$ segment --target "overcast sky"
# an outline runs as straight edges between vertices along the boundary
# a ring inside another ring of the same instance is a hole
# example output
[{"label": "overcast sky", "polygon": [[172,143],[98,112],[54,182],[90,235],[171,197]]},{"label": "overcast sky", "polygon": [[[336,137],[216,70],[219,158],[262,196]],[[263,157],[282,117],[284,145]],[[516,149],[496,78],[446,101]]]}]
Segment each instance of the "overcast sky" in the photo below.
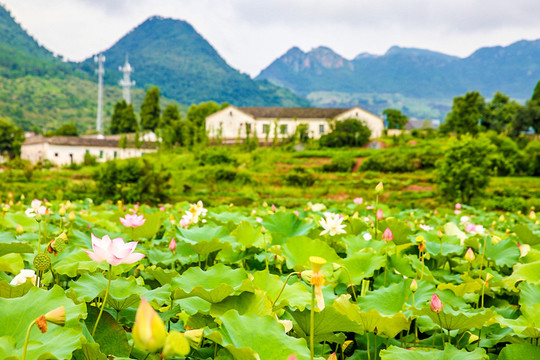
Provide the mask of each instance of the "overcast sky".
[{"label": "overcast sky", "polygon": [[480,47],[501,45],[505,46],[521,39],[534,40],[540,38],[540,0],[289,0],[0,0],[22,26],[41,44],[53,52],[74,61],[80,61],[110,47],[129,31],[151,16],[159,15],[188,21],[220,54],[233,67],[254,76],[294,45],[306,51],[318,46],[328,46],[341,55],[350,59],[363,52],[383,54],[393,45],[428,49],[462,57],[466,57]]}]

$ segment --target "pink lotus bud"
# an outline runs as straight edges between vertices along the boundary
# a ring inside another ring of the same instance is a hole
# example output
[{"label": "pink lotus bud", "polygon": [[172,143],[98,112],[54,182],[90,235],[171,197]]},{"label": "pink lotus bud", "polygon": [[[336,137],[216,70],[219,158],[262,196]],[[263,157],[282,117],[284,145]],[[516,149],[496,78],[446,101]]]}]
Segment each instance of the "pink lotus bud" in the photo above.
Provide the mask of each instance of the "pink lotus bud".
[{"label": "pink lotus bud", "polygon": [[299,211],[297,210],[295,210],[294,213],[298,218],[299,216]]},{"label": "pink lotus bud", "polygon": [[431,300],[430,305],[431,310],[437,313],[441,312],[443,310],[443,306],[442,302],[438,296],[434,293]]},{"label": "pink lotus bud", "polygon": [[366,209],[369,210],[373,210],[374,208],[374,206],[370,205],[366,206]]},{"label": "pink lotus bud", "polygon": [[273,203],[271,206],[271,209],[274,213],[276,211],[276,207]]},{"label": "pink lotus bud", "polygon": [[256,220],[258,223],[262,223],[263,221],[263,219],[261,217],[257,217]]},{"label": "pink lotus bud", "polygon": [[393,240],[393,235],[389,227],[387,227],[382,236],[383,240],[389,242]]},{"label": "pink lotus bud", "polygon": [[292,354],[288,356],[287,360],[297,360],[297,357],[294,355]]},{"label": "pink lotus bud", "polygon": [[382,209],[378,209],[377,214],[376,213],[377,220],[381,220],[385,217],[384,216]]},{"label": "pink lotus bud", "polygon": [[410,286],[410,290],[414,293],[417,291],[418,287],[418,285],[416,279],[413,279],[413,280]]},{"label": "pink lotus bud", "polygon": [[176,250],[177,246],[176,242],[174,238],[172,238],[169,244],[169,248],[173,253]]},{"label": "pink lotus bud", "polygon": [[359,197],[357,197],[353,200],[355,204],[360,205],[363,203],[363,198]]},{"label": "pink lotus bud", "polygon": [[462,209],[462,205],[460,203],[456,203],[455,205],[455,209],[457,210],[461,210]]}]

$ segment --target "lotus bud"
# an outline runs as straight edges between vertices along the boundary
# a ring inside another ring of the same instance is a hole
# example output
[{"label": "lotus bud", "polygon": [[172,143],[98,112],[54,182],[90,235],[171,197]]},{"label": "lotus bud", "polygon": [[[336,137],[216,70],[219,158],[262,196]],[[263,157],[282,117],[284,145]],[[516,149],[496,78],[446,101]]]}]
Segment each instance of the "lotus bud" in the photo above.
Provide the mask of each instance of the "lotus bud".
[{"label": "lotus bud", "polygon": [[16,233],[17,235],[21,235],[25,232],[24,231],[23,227],[19,224],[17,224]]},{"label": "lotus bud", "polygon": [[184,356],[188,355],[190,351],[190,347],[188,341],[183,334],[177,331],[173,330],[168,335],[166,339],[162,354],[163,357]]},{"label": "lotus bud", "polygon": [[62,204],[58,212],[58,213],[61,217],[65,216],[66,212],[66,208],[64,204]]},{"label": "lotus bud", "polygon": [[393,236],[392,232],[389,227],[387,227],[382,236],[382,239],[386,241],[387,242],[389,242],[393,240]]},{"label": "lotus bud", "polygon": [[486,276],[486,284],[492,279],[495,277],[490,273],[487,273]]},{"label": "lotus bud", "polygon": [[297,357],[293,354],[292,354],[288,356],[287,360],[297,360]]},{"label": "lotus bud", "polygon": [[45,316],[46,320],[52,323],[61,326],[65,326],[66,314],[64,306],[61,306],[57,308],[46,313]]},{"label": "lotus bud", "polygon": [[476,335],[472,333],[470,333],[470,336],[468,342],[469,340],[469,344],[473,343],[474,342],[479,340],[479,336]]},{"label": "lotus bud", "polygon": [[434,312],[438,313],[442,311],[443,310],[443,306],[442,302],[438,296],[434,293],[431,300],[430,305],[431,310]]},{"label": "lotus bud", "polygon": [[522,244],[520,245],[518,244],[519,249],[520,253],[520,257],[525,257],[527,255],[531,248],[530,249],[530,245],[526,244]]},{"label": "lotus bud", "polygon": [[418,287],[418,285],[416,279],[413,279],[410,286],[410,290],[414,293],[417,291]]},{"label": "lotus bud", "polygon": [[198,349],[199,349],[202,343],[204,333],[204,329],[196,329],[194,330],[189,330],[185,331],[184,335],[189,344],[191,348]]},{"label": "lotus bud", "polygon": [[380,194],[383,190],[384,189],[383,184],[382,182],[379,182],[375,188],[375,190],[376,194]]},{"label": "lotus bud", "polygon": [[532,220],[536,220],[537,218],[535,213],[534,210],[531,210],[529,214],[529,218]]},{"label": "lotus bud", "polygon": [[300,273],[300,277],[306,284],[311,285],[311,280],[313,275],[313,271],[311,270],[305,270],[307,271],[303,271]]},{"label": "lotus bud", "polygon": [[72,222],[75,221],[76,217],[75,213],[73,212],[75,211],[71,211],[68,216],[68,220]]},{"label": "lotus bud", "polygon": [[337,263],[333,263],[332,266],[333,266],[333,270],[334,272],[342,268],[343,266]]},{"label": "lotus bud", "polygon": [[465,255],[465,260],[466,260],[470,263],[471,263],[475,260],[475,256],[473,250],[469,247]]},{"label": "lotus bud", "polygon": [[146,299],[142,298],[136,314],[135,323],[132,331],[134,344],[138,349],[151,353],[156,352],[164,347],[167,337],[167,332],[163,322],[159,316],[151,306]]},{"label": "lotus bud", "polygon": [[174,253],[177,247],[177,244],[174,238],[172,238],[169,244],[169,249]]},{"label": "lotus bud", "polygon": [[335,352],[333,352],[328,358],[328,360],[337,360],[337,356]]},{"label": "lotus bud", "polygon": [[36,212],[36,216],[34,218],[38,223],[42,221],[42,215],[38,212]]},{"label": "lotus bud", "polygon": [[443,232],[442,234],[441,230],[438,230],[437,235],[440,239],[441,238],[443,237]]},{"label": "lotus bud", "polygon": [[382,209],[378,209],[376,215],[377,220],[382,220],[384,217],[383,211]]}]

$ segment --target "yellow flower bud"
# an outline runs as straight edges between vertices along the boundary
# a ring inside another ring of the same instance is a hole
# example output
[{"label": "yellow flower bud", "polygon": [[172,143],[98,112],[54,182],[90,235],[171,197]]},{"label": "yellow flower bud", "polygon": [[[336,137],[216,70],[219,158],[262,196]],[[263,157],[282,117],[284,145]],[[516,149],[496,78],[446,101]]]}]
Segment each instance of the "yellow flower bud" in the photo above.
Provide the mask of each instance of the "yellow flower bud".
[{"label": "yellow flower bud", "polygon": [[186,356],[190,351],[190,346],[188,341],[182,333],[172,330],[168,335],[166,339],[162,354],[164,357],[173,356]]},{"label": "yellow flower bud", "polygon": [[74,221],[76,219],[76,215],[75,215],[74,211],[71,211],[68,216],[68,220],[70,221]]},{"label": "yellow flower bud", "polygon": [[185,331],[184,335],[186,339],[189,343],[190,347],[195,349],[199,349],[202,343],[204,333],[204,329],[197,329],[193,330],[189,330]]},{"label": "yellow flower bud", "polygon": [[17,235],[21,235],[25,232],[24,231],[23,227],[19,224],[17,224],[16,233]]},{"label": "yellow flower bud", "polygon": [[470,333],[469,341],[469,345],[470,344],[478,340],[479,340],[479,336],[476,335],[472,333]]},{"label": "yellow flower bud", "polygon": [[474,253],[471,248],[468,248],[468,249],[465,255],[465,260],[467,260],[469,262],[473,262],[475,259],[475,257]]},{"label": "yellow flower bud", "polygon": [[410,286],[410,290],[414,293],[417,291],[418,287],[418,285],[416,279],[413,279],[413,280]]},{"label": "yellow flower bud", "polygon": [[65,308],[64,306],[61,306],[57,308],[53,310],[52,310],[45,314],[45,317],[47,321],[53,323],[57,325],[64,326],[66,317]]},{"label": "yellow flower bud", "polygon": [[532,220],[536,220],[537,218],[535,212],[536,211],[531,210],[530,214],[529,215],[530,219]]},{"label": "yellow flower bud", "polygon": [[66,208],[64,204],[62,204],[58,212],[58,213],[61,217],[65,216],[66,212]]},{"label": "yellow flower bud", "polygon": [[383,185],[383,183],[381,182],[379,182],[376,187],[375,190],[376,193],[378,194],[382,192],[384,188]]},{"label": "yellow flower bud", "polygon": [[164,347],[167,337],[167,332],[163,322],[159,316],[147,301],[146,299],[142,298],[136,314],[135,322],[132,333],[134,344],[137,348],[150,353],[156,352]]}]

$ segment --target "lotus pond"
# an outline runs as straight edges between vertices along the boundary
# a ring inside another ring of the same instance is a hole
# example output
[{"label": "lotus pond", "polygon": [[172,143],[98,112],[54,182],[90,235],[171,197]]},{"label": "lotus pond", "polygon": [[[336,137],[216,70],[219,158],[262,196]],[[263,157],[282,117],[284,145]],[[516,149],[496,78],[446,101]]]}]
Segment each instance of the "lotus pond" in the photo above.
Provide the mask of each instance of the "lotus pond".
[{"label": "lotus pond", "polygon": [[268,203],[249,207],[224,206],[205,208],[203,204],[176,203],[156,207],[110,204],[95,205],[89,200],[71,203],[43,203],[12,199],[2,206],[0,225],[0,359],[284,359],[540,359],[540,224],[534,213],[491,213],[464,206],[437,210],[400,210],[375,202],[358,200],[330,208],[320,204],[306,204],[304,208],[277,208]]}]

